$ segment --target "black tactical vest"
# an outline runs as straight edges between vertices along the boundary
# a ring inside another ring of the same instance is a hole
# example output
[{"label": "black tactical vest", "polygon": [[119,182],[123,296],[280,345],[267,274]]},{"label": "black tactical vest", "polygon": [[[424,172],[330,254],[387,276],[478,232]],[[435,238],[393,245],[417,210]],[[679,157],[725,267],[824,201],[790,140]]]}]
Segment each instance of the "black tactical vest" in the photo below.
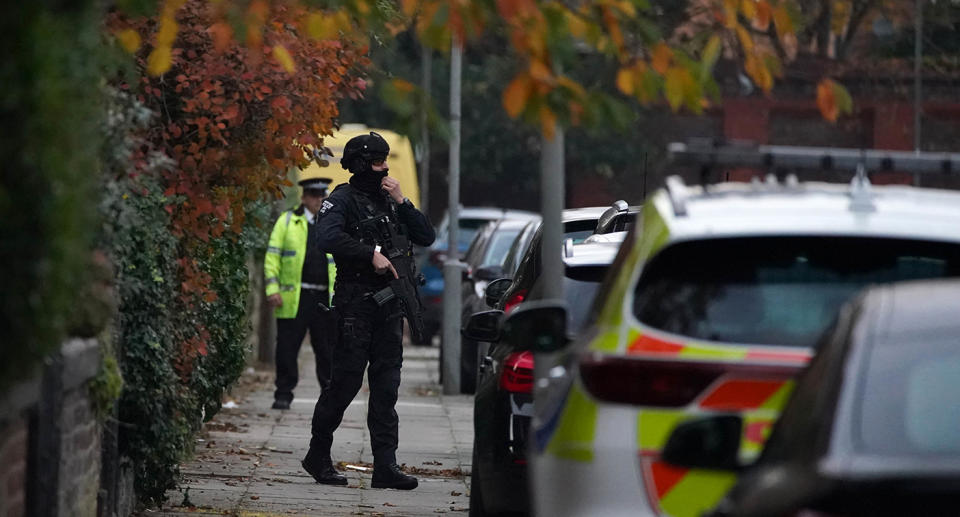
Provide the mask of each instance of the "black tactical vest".
[{"label": "black tactical vest", "polygon": [[[336,188],[348,189],[350,201],[346,208],[344,232],[363,243],[375,246],[383,244],[372,235],[361,227],[361,223],[369,219],[386,217],[391,224],[397,225],[396,215],[391,209],[385,195],[381,196],[370,195],[348,184],[344,184]],[[337,260],[338,282],[342,281],[372,286],[382,286],[388,284],[393,275],[386,274],[382,275],[375,272],[371,262],[358,263],[353,261],[347,263]]]}]

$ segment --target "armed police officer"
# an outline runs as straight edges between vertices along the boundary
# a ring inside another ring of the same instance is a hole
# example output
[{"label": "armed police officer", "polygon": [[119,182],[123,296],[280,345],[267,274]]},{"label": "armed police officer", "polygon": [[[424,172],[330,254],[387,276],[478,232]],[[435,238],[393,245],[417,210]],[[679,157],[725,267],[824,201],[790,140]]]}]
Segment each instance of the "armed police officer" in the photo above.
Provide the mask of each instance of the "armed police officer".
[{"label": "armed police officer", "polygon": [[331,280],[334,272],[328,257],[317,244],[319,236],[315,222],[317,214],[326,197],[331,178],[303,178],[299,183],[303,190],[301,204],[295,209],[284,212],[277,220],[271,234],[264,264],[266,293],[268,301],[274,308],[277,321],[277,336],[275,357],[276,375],[273,409],[288,409],[294,397],[293,390],[299,381],[297,358],[301,345],[308,330],[315,355],[316,376],[321,387],[325,389],[330,385],[333,339],[336,334],[335,320],[329,312]]},{"label": "armed police officer", "polygon": [[349,182],[338,186],[320,208],[319,217],[320,247],[333,254],[337,268],[334,302],[340,316],[340,339],[334,350],[331,388],[322,392],[314,411],[310,448],[301,465],[318,483],[346,486],[348,480],[334,468],[330,454],[334,432],[341,422],[345,411],[361,387],[364,369],[368,367],[369,397],[367,421],[374,460],[372,488],[414,489],[418,483],[415,477],[404,474],[396,462],[398,439],[398,417],[396,411],[402,359],[402,317],[407,316],[412,333],[422,332],[419,301],[416,295],[416,274],[413,267],[411,243],[427,247],[435,240],[435,233],[428,219],[403,195],[398,181],[388,176],[389,145],[379,134],[373,132],[350,139],[345,146],[340,164],[352,174]]}]

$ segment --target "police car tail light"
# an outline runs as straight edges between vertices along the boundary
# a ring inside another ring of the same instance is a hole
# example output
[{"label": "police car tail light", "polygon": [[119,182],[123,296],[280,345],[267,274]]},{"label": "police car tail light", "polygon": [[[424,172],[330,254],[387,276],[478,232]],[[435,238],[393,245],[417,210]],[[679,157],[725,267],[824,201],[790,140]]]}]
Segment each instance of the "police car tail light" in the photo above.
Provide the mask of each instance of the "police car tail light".
[{"label": "police car tail light", "polygon": [[531,352],[527,351],[510,353],[504,361],[502,371],[500,378],[500,387],[506,391],[520,393],[532,393],[533,383],[533,356]]},{"label": "police car tail light", "polygon": [[694,400],[712,383],[724,373],[723,367],[707,367],[703,364],[676,361],[654,360],[640,360],[633,358],[592,353],[582,356],[579,365],[580,376],[588,392],[598,399],[607,402],[647,406],[676,407],[685,406]]},{"label": "police car tail light", "polygon": [[603,401],[645,406],[676,407],[685,406],[698,399],[721,377],[747,379],[786,380],[794,377],[805,367],[803,362],[754,362],[740,361],[736,362],[689,360],[683,359],[619,356],[590,352],[581,356],[579,364],[580,376],[586,389],[596,398]]},{"label": "police car tail light", "polygon": [[523,302],[527,294],[527,289],[521,289],[515,293],[505,302],[504,309],[504,313],[508,313],[518,305]]}]

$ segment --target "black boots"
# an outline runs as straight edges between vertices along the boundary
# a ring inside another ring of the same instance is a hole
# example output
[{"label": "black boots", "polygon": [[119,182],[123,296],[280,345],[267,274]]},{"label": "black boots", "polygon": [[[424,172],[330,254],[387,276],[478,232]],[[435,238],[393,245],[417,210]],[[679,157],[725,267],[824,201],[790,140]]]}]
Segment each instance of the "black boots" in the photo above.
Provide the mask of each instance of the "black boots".
[{"label": "black boots", "polygon": [[323,458],[319,458],[315,455],[313,458],[309,452],[307,456],[301,463],[303,467],[318,483],[330,485],[337,485],[344,486],[348,484],[347,478],[335,469],[329,456]]},{"label": "black boots", "polygon": [[289,400],[279,399],[275,399],[271,409],[286,410],[290,409],[291,402]]},{"label": "black boots", "polygon": [[414,477],[403,473],[399,466],[395,463],[384,465],[375,465],[371,483],[372,488],[391,488],[405,490],[412,490],[418,486],[418,480]]},{"label": "black boots", "polygon": [[[317,482],[323,484],[344,486],[348,484],[347,478],[335,469],[329,455],[317,454],[310,450],[301,463],[305,471],[309,473]],[[374,466],[371,488],[389,488],[405,490],[412,490],[418,486],[417,478],[403,473],[400,467],[395,463]]]}]

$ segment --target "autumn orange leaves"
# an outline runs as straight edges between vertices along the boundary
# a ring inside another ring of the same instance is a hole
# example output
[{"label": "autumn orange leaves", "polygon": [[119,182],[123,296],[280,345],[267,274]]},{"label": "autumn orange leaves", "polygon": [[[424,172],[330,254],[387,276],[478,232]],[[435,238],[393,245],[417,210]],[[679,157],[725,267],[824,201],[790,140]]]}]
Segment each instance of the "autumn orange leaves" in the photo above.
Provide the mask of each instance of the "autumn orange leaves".
[{"label": "autumn orange leaves", "polygon": [[[571,76],[579,54],[592,53],[612,56],[617,64],[616,76],[609,78],[619,92],[644,104],[664,102],[675,111],[684,109],[697,113],[721,100],[713,75],[715,64],[722,57],[731,61],[761,91],[768,94],[798,50],[797,32],[800,22],[798,0],[689,0],[687,34],[659,34],[658,13],[647,0],[595,0],[575,2],[528,0],[399,0],[395,2],[364,0],[328,1],[320,9],[300,0],[222,0],[207,3],[213,23],[207,28],[215,48],[221,52],[235,39],[254,49],[266,44],[266,52],[254,56],[268,56],[288,73],[297,73],[302,64],[288,44],[263,36],[286,29],[274,25],[277,11],[296,10],[303,15],[289,19],[298,35],[318,40],[349,41],[362,48],[370,34],[390,34],[412,29],[421,41],[437,49],[448,49],[453,36],[466,43],[495,22],[502,27],[521,66],[503,91],[502,104],[509,115],[534,122],[549,136],[557,123],[576,125],[584,119],[596,97]],[[154,77],[170,69],[173,57],[172,48],[178,29],[176,15],[187,0],[162,0],[146,69]],[[849,96],[841,85],[828,79],[822,82],[816,98],[824,117],[832,121],[849,109]],[[120,46],[133,52],[140,48],[142,33],[120,27],[115,34]]]},{"label": "autumn orange leaves", "polygon": [[831,122],[835,122],[838,118],[840,114],[848,114],[852,112],[852,98],[845,88],[841,85],[830,79],[822,79],[817,86],[817,90],[816,103],[823,117]]}]

